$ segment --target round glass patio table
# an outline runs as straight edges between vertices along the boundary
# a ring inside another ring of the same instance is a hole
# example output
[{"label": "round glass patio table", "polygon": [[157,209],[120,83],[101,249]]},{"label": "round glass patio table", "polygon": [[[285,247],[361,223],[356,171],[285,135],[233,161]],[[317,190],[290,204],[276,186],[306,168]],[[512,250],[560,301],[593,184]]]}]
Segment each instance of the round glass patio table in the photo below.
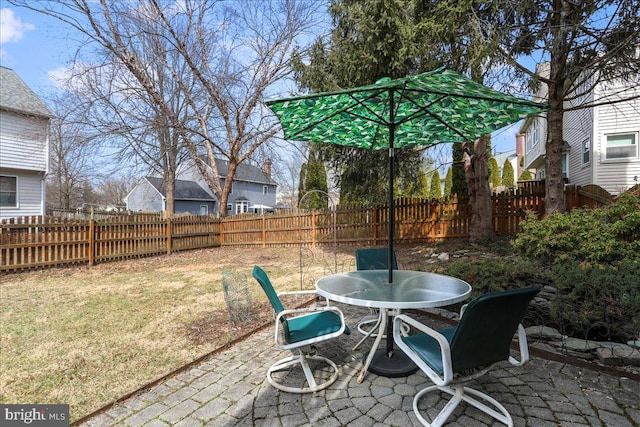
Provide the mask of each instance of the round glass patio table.
[{"label": "round glass patio table", "polygon": [[[393,348],[392,323],[386,318],[399,314],[401,310],[430,308],[446,306],[466,300],[471,292],[471,286],[463,280],[453,277],[439,274],[417,271],[393,270],[393,284],[388,284],[388,270],[369,270],[346,272],[323,277],[316,282],[316,290],[318,294],[331,300],[347,304],[384,310],[376,339],[365,361],[357,382],[361,382],[368,370],[379,375],[390,377],[406,376],[416,371],[417,367],[401,350]],[[387,338],[386,348],[379,348],[380,342],[386,330]]]}]

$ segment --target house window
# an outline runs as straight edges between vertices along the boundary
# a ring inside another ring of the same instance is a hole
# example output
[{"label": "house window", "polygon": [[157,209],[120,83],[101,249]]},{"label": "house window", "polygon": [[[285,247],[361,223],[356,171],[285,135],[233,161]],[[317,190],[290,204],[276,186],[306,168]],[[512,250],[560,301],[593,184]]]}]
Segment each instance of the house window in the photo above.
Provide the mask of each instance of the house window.
[{"label": "house window", "polygon": [[233,181],[231,184],[231,188],[229,192],[229,194],[233,194],[234,185]]},{"label": "house window", "polygon": [[263,188],[263,195],[268,195],[269,193],[269,189],[267,185],[264,185]]},{"label": "house window", "polygon": [[582,164],[587,164],[591,161],[590,160],[591,143],[589,137],[582,142]]},{"label": "house window", "polygon": [[13,176],[0,176],[0,206],[5,207],[11,207],[16,208],[18,207],[17,186],[17,177]]},{"label": "house window", "polygon": [[533,147],[537,144],[540,137],[540,131],[538,121],[537,119],[534,119],[532,123],[529,131],[526,136],[526,152],[530,151]]},{"label": "house window", "polygon": [[636,158],[638,155],[638,145],[636,139],[636,134],[631,133],[627,134],[606,135],[605,160]]},{"label": "house window", "polygon": [[200,215],[208,215],[208,206],[206,205],[200,205]]},{"label": "house window", "polygon": [[227,211],[228,213],[232,212],[233,206],[231,203],[228,203],[227,206]]},{"label": "house window", "polygon": [[247,201],[239,201],[237,202],[236,203],[236,214],[244,213],[248,212],[249,202]]},{"label": "house window", "polygon": [[569,161],[569,157],[568,154],[564,153],[562,159],[562,175],[564,179],[567,179],[569,175],[568,168]]}]

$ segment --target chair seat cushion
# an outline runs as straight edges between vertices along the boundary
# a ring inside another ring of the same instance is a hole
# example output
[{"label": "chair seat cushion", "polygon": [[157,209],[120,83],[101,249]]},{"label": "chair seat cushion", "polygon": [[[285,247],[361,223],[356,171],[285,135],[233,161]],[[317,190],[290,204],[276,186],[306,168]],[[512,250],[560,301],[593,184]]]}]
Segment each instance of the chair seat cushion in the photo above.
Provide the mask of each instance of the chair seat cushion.
[{"label": "chair seat cushion", "polygon": [[[341,319],[335,312],[327,311],[323,311],[298,317],[287,319],[289,331],[289,342],[293,343],[333,333],[337,331],[341,328]],[[344,333],[349,334],[348,328],[346,328]]]},{"label": "chair seat cushion", "polygon": [[[426,334],[418,334],[401,338],[411,349],[412,349],[437,373],[441,375],[443,374],[443,366],[441,349],[437,341],[432,337]],[[453,327],[444,329],[437,331],[442,334],[450,344],[457,327]]]}]

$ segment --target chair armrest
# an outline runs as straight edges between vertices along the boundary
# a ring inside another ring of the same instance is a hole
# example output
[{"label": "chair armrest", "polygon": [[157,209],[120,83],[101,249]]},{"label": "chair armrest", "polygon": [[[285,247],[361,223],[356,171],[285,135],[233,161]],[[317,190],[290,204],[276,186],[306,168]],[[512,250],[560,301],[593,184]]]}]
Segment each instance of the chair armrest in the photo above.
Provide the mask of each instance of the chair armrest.
[{"label": "chair armrest", "polygon": [[[430,379],[437,385],[445,385],[452,381],[453,375],[450,346],[448,340],[442,334],[431,328],[406,315],[400,314],[394,317],[393,337],[395,342]],[[401,327],[403,322],[415,328],[421,332],[428,335],[436,340],[440,348],[443,368],[442,377],[435,371],[412,349],[402,340],[402,329]]]},{"label": "chair armrest", "polygon": [[529,359],[529,355],[527,339],[525,330],[522,324],[518,324],[518,340],[520,355],[520,360],[517,359],[509,355],[509,361],[512,365],[516,366],[520,366],[526,363]]},{"label": "chair armrest", "polygon": [[[328,306],[305,307],[306,308],[284,310],[277,315],[275,322],[275,331],[274,338],[277,346],[285,350],[311,344],[338,336],[342,335],[346,328],[343,312],[338,307],[327,305]],[[341,326],[338,331],[303,341],[289,344],[283,343],[279,341],[281,321],[280,321],[283,316],[292,314],[307,315],[316,312],[323,312],[326,311],[331,311],[336,313],[340,317]]]},{"label": "chair armrest", "polygon": [[317,306],[313,307],[305,307],[297,309],[288,309],[281,311],[275,319],[279,321],[282,316],[292,314],[309,314],[315,312],[328,311],[332,311],[337,313],[340,317],[344,324],[344,317],[342,311],[338,307],[334,306]]}]

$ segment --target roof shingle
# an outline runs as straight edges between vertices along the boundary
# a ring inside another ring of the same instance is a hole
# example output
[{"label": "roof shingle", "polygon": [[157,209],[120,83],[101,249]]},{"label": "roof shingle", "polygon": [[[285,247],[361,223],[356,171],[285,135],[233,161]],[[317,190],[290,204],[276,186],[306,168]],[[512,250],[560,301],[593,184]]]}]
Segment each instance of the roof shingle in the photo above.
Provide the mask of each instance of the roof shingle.
[{"label": "roof shingle", "polygon": [[53,117],[52,113],[42,101],[24,82],[12,69],[0,66],[0,108],[2,109],[44,117],[48,118]]}]

